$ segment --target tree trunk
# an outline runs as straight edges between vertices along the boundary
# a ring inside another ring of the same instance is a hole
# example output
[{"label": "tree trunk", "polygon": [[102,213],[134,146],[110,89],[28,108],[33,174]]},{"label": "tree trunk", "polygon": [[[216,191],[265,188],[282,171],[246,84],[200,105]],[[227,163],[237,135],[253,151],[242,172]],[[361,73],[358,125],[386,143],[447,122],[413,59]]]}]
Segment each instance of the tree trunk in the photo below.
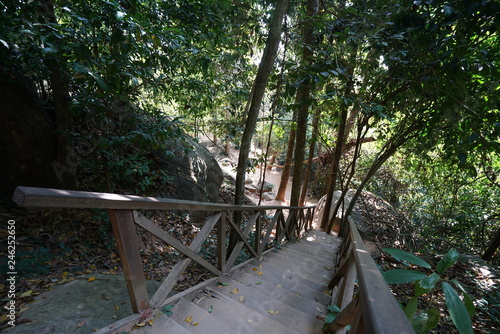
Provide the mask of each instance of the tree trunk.
[{"label": "tree trunk", "polygon": [[299,206],[304,206],[306,196],[309,183],[313,160],[314,156],[314,152],[317,140],[317,135],[319,122],[319,118],[320,112],[318,108],[315,112],[313,120],[313,125],[312,136],[309,148],[309,152],[306,169],[303,182],[302,189],[299,202]]},{"label": "tree trunk", "polygon": [[[248,159],[251,143],[261,104],[267,84],[269,76],[273,68],[281,38],[282,24],[288,5],[288,0],[278,0],[272,21],[269,29],[269,33],[265,48],[254,83],[253,90],[251,94],[251,102],[244,131],[241,142],[237,170],[235,189],[235,204],[242,204],[244,197],[244,184]],[[229,256],[237,241],[237,234],[233,232],[230,236],[228,256]],[[239,224],[241,220],[241,213],[236,212],[234,216],[235,223]]]},{"label": "tree trunk", "polygon": [[[310,97],[312,82],[307,76],[298,89],[296,97],[296,104],[298,105],[297,120],[297,130],[295,143],[294,158],[295,163],[293,173],[292,188],[290,202],[290,206],[298,206],[299,204],[302,180],[302,170],[304,162],[304,156],[306,143],[309,108],[311,104]],[[313,26],[311,20],[318,10],[318,0],[307,0],[306,7],[307,21],[304,25],[303,35],[304,39],[304,43],[302,53],[301,67],[307,71],[307,67],[313,62],[313,47],[315,40],[313,30]]]},{"label": "tree trunk", "polygon": [[[282,201],[284,200],[289,179],[291,172],[291,168],[293,161],[294,143],[295,145],[296,130],[292,123],[291,129],[289,133],[289,136],[287,145],[287,149],[284,167],[281,174],[280,184],[277,192],[276,199]],[[294,110],[293,117],[293,121],[294,123],[297,116],[297,110]]]},{"label": "tree trunk", "polygon": [[[45,63],[49,71],[50,83],[54,105],[56,125],[56,133],[58,140],[58,153],[57,160],[52,162],[52,166],[62,187],[66,189],[74,189],[76,186],[76,168],[77,164],[75,160],[74,144],[70,134],[73,130],[73,119],[70,108],[69,79],[69,72],[67,69],[67,63],[60,51],[55,54],[47,56]],[[57,24],[57,21],[52,0],[44,0],[42,7],[44,18],[47,23]]]},{"label": "tree trunk", "polygon": [[281,36],[283,18],[288,6],[288,0],[280,0],[276,2],[276,7],[270,28],[265,50],[255,80],[251,103],[241,143],[237,169],[236,184],[236,193],[235,204],[242,204],[244,196],[244,184],[246,171],[251,143],[262,100],[267,84],[268,79],[274,64]]},{"label": "tree trunk", "polygon": [[490,243],[490,244],[484,253],[482,257],[482,259],[488,261],[492,260],[492,259],[496,252],[500,247],[500,228],[499,228]]}]

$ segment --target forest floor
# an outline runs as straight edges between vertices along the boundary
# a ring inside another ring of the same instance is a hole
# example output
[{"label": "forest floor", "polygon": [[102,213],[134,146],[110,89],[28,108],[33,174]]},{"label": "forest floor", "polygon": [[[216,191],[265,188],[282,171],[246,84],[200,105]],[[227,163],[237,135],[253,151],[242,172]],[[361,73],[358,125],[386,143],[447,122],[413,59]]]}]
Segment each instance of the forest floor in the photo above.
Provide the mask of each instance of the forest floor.
[{"label": "forest floor", "polygon": [[[17,244],[16,264],[18,271],[23,273],[16,282],[16,324],[31,323],[36,326],[32,319],[23,316],[41,294],[77,280],[82,280],[91,284],[93,280],[100,281],[100,275],[117,276],[121,275],[120,262],[115,247],[106,213],[101,211],[77,210],[29,210],[2,203],[0,214],[1,221],[16,220]],[[477,311],[472,318],[476,333],[500,333],[500,287],[498,267],[492,266],[471,255],[464,255],[456,265],[447,272],[447,278],[459,280],[473,298]],[[370,251],[383,271],[401,266],[380,249],[386,247],[403,247],[405,242],[411,241],[402,225],[405,216],[376,196],[367,193],[363,196],[362,203],[356,209],[364,223],[361,229]],[[172,268],[180,255],[155,238],[151,238],[139,230],[141,251],[146,277],[149,281],[159,282]],[[188,242],[193,239],[201,223],[191,221],[184,213],[153,213],[157,223],[181,240]],[[437,307],[443,318],[433,333],[452,333],[456,332],[447,313],[442,292],[437,288],[431,298],[421,297],[420,308]],[[174,289],[181,291],[209,277],[209,273],[193,264]],[[0,315],[0,331],[9,327],[6,307],[8,287],[5,275],[0,276],[0,289],[2,308]],[[414,294],[412,284],[390,286],[400,302],[404,305]],[[220,202],[231,203],[234,199],[234,187],[229,176],[221,189]],[[6,244],[2,244],[0,250],[0,273],[6,273]],[[265,180],[277,186],[279,179],[279,171],[270,171]],[[434,266],[442,256],[420,256]],[[259,170],[249,175],[254,183],[260,179]],[[0,230],[0,234],[6,237],[8,233],[5,224]],[[251,192],[248,202],[255,202],[259,199]],[[83,318],[78,324],[83,329],[88,325]],[[108,300],[111,296],[100,294],[99,299]],[[231,166],[226,164],[227,173],[231,174]],[[271,199],[261,204],[276,204]],[[210,247],[205,255],[210,258]],[[60,305],[61,311],[69,305]],[[318,201],[309,198],[310,204]],[[105,321],[113,322],[113,316]]]}]

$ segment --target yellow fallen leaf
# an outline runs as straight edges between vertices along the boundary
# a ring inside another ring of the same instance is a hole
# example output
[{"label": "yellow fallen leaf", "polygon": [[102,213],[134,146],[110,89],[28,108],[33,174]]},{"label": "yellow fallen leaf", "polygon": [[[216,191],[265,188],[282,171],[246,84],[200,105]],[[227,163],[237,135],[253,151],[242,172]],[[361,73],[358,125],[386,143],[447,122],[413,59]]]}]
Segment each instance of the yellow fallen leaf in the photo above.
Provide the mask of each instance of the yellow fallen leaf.
[{"label": "yellow fallen leaf", "polygon": [[329,295],[330,297],[332,293],[332,291],[330,290],[325,290],[324,293],[325,294]]},{"label": "yellow fallen leaf", "polygon": [[237,288],[234,289],[230,291],[232,294],[238,294],[239,293],[239,289]]},{"label": "yellow fallen leaf", "polygon": [[258,268],[254,267],[253,269],[252,267],[252,271],[258,271]]},{"label": "yellow fallen leaf", "polygon": [[185,322],[190,323],[192,323],[193,319],[191,315],[185,318]]},{"label": "yellow fallen leaf", "polygon": [[119,306],[117,305],[115,305],[114,308],[118,311],[119,310]]},{"label": "yellow fallen leaf", "polygon": [[259,276],[263,275],[263,273],[264,272],[260,271],[256,274]]},{"label": "yellow fallen leaf", "polygon": [[272,315],[280,314],[279,313],[279,311],[269,310],[268,309],[268,313]]},{"label": "yellow fallen leaf", "polygon": [[69,273],[66,271],[65,272],[64,271],[62,275],[61,275],[63,279],[67,279]]},{"label": "yellow fallen leaf", "polygon": [[243,303],[245,301],[245,297],[244,296],[240,296],[238,300],[239,300],[240,303]]},{"label": "yellow fallen leaf", "polygon": [[259,268],[262,269],[263,268],[261,264],[259,264]]},{"label": "yellow fallen leaf", "polygon": [[326,270],[332,270],[332,268],[330,267],[325,267]]},{"label": "yellow fallen leaf", "polygon": [[148,325],[153,326],[154,325],[154,321],[151,319],[150,319],[147,321]]},{"label": "yellow fallen leaf", "polygon": [[93,277],[89,277],[87,281],[90,282],[92,282],[96,280],[96,277],[92,276]]}]

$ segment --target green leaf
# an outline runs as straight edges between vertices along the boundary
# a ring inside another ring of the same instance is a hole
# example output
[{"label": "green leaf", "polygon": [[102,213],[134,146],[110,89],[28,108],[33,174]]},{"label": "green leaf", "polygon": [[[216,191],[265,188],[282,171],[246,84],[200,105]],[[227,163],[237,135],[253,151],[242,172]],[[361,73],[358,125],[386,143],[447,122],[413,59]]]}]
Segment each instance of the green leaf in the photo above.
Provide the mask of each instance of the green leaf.
[{"label": "green leaf", "polygon": [[381,273],[388,284],[399,284],[408,283],[423,279],[428,276],[418,271],[403,269],[395,269]]},{"label": "green leaf", "polygon": [[165,315],[170,316],[174,313],[171,311],[174,307],[174,305],[167,305],[163,307],[162,311]]},{"label": "green leaf", "polygon": [[421,296],[430,292],[432,290],[430,289],[425,289],[421,287],[420,282],[421,281],[416,281],[415,284],[415,295],[417,296]]},{"label": "green leaf", "polygon": [[450,249],[450,250],[438,264],[437,267],[437,271],[442,274],[449,268],[455,264],[459,256],[458,252],[454,249]]},{"label": "green leaf", "polygon": [[440,319],[440,315],[439,310],[435,309],[436,308],[432,308],[428,310],[428,317],[429,315],[427,326],[429,330],[434,328],[437,327],[438,324]]},{"label": "green leaf", "polygon": [[404,312],[409,319],[412,320],[416,312],[418,303],[418,297],[414,296],[416,297],[412,297],[407,304],[404,309]]},{"label": "green leaf", "polygon": [[430,290],[434,288],[436,284],[440,279],[440,276],[435,273],[432,273],[432,274],[423,279],[419,282],[420,287],[421,287],[426,290]]},{"label": "green leaf", "polygon": [[429,315],[427,313],[423,312],[419,314],[415,317],[412,322],[411,322],[417,334],[427,334],[429,329],[428,326],[429,319]]},{"label": "green leaf", "polygon": [[451,281],[462,291],[464,299],[463,300],[463,301],[470,317],[474,315],[476,310],[475,307],[475,306],[471,298],[463,287],[458,281],[454,280]]},{"label": "green leaf", "polygon": [[325,318],[325,322],[328,324],[329,324],[334,321],[337,316],[337,314],[335,313],[328,313]]},{"label": "green leaf", "polygon": [[212,313],[213,311],[213,306],[210,306],[208,310],[208,313]]},{"label": "green leaf", "polygon": [[446,282],[442,282],[442,285],[446,300],[447,307],[451,317],[460,334],[473,334],[472,324],[467,310],[465,306],[460,298],[453,288]]},{"label": "green leaf", "polygon": [[336,305],[328,305],[327,308],[330,312],[335,312],[339,313],[341,312],[340,308]]},{"label": "green leaf", "polygon": [[381,250],[383,250],[388,253],[396,259],[401,262],[406,262],[426,268],[430,269],[431,265],[425,261],[412,254],[402,250],[393,248],[384,248]]}]

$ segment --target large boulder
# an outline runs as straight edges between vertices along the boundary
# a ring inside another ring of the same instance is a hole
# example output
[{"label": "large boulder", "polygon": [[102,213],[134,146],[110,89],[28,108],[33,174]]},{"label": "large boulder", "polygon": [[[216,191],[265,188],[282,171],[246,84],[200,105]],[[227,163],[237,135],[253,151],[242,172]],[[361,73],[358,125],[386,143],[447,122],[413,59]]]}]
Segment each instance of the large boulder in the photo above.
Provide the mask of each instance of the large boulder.
[{"label": "large boulder", "polygon": [[160,195],[163,197],[172,198],[195,201],[212,202],[217,202],[220,188],[223,180],[223,173],[217,162],[208,150],[189,137],[182,140],[172,141],[167,144],[165,149],[171,153],[165,161],[164,168],[172,179],[170,184],[167,190]]}]

